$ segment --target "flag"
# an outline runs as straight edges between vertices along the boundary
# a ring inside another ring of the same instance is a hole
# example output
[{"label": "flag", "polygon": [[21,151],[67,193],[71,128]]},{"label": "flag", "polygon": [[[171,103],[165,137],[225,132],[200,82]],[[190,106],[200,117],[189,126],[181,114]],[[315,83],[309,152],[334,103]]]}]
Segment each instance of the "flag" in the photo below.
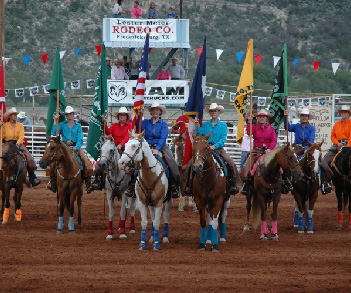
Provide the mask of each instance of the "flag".
[{"label": "flag", "polygon": [[188,102],[187,102],[184,114],[189,119],[188,130],[186,138],[185,149],[183,161],[183,167],[184,169],[192,156],[192,146],[193,142],[192,133],[194,133],[195,125],[194,118],[197,117],[201,125],[202,124],[203,112],[205,98],[204,98],[206,86],[206,38],[205,36],[202,50],[197,66],[195,74],[189,96]]},{"label": "flag", "polygon": [[244,127],[245,117],[246,111],[247,95],[254,91],[253,80],[253,39],[250,39],[248,44],[247,51],[244,64],[239,83],[236,94],[236,97],[234,101],[234,106],[239,114],[237,129],[237,136],[236,143],[240,145],[242,144],[242,140],[244,135]]},{"label": "flag", "polygon": [[63,74],[60,57],[60,46],[58,45],[55,58],[53,69],[50,82],[49,89],[50,96],[49,100],[49,104],[47,117],[46,135],[48,140],[51,136],[51,132],[54,120],[54,115],[56,114],[57,106],[57,91],[59,91],[59,111],[60,116],[59,121],[61,122],[65,120],[64,112],[66,107],[66,94],[64,88],[64,83]]},{"label": "flag", "polygon": [[142,115],[140,115],[140,110],[144,108],[144,104],[145,86],[146,76],[148,65],[149,40],[149,34],[147,34],[144,46],[141,57],[140,65],[139,66],[138,79],[137,83],[136,88],[135,100],[133,110],[134,117],[133,118],[133,126],[134,132],[139,133],[140,131],[139,126],[140,120],[142,117]]},{"label": "flag", "polygon": [[287,46],[285,43],[282,53],[281,58],[279,62],[277,73],[275,80],[275,85],[274,85],[269,108],[269,112],[274,116],[269,119],[270,124],[274,127],[276,134],[278,135],[279,128],[284,119],[285,103],[285,98],[288,94],[287,73]]},{"label": "flag", "polygon": [[107,117],[108,113],[108,102],[107,79],[107,69],[105,57],[105,46],[103,43],[102,46],[100,56],[100,64],[97,76],[95,91],[94,95],[93,108],[92,108],[88,134],[86,151],[96,160],[97,160],[100,154],[102,145],[100,138],[104,133],[104,125],[102,121],[103,116]]},{"label": "flag", "polygon": [[[2,116],[3,118],[3,113],[7,112],[6,111],[6,102],[5,85],[5,81],[4,66],[4,61],[2,60],[0,71],[0,107],[1,117],[1,121],[3,121]],[[4,111],[2,112],[1,113],[1,108]]]}]

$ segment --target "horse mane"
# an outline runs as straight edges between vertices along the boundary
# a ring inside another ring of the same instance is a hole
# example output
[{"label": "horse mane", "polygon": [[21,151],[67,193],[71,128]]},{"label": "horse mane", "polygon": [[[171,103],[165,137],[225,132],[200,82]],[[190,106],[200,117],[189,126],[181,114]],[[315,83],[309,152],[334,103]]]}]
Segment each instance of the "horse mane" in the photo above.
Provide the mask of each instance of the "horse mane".
[{"label": "horse mane", "polygon": [[271,151],[267,154],[264,155],[262,162],[264,166],[268,166],[270,162],[271,162],[273,158],[274,159],[279,152],[281,152],[281,151],[284,146],[285,145],[277,147]]},{"label": "horse mane", "polygon": [[18,152],[17,146],[14,144],[10,143],[9,146],[8,150],[7,150],[2,158],[4,161],[5,162],[9,162],[11,158],[11,154],[17,154]]},{"label": "horse mane", "polygon": [[63,152],[65,159],[66,160],[68,164],[73,164],[73,158],[75,155],[71,152],[66,144],[61,142],[61,146],[60,146]]}]

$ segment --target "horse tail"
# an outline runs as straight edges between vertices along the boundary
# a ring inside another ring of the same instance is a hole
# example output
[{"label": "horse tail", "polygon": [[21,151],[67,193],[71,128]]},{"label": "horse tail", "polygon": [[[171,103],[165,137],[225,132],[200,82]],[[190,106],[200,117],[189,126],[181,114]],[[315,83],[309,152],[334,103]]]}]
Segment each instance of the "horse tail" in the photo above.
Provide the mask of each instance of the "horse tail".
[{"label": "horse tail", "polygon": [[261,207],[258,200],[258,193],[251,190],[251,192],[253,192],[253,203],[252,207],[253,211],[253,228],[256,229],[258,228],[260,223],[261,217]]}]

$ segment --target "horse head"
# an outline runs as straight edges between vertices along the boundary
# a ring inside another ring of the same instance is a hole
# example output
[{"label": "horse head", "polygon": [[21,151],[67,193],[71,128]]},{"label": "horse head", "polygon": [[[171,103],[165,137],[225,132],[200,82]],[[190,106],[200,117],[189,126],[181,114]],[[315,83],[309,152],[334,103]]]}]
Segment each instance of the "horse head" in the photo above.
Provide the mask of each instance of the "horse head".
[{"label": "horse head", "polygon": [[106,170],[107,167],[113,162],[116,155],[119,159],[119,154],[114,142],[114,138],[112,136],[106,140],[104,136],[101,136],[101,141],[103,144],[101,148],[101,158],[96,167],[99,170]]},{"label": "horse head", "polygon": [[44,169],[51,164],[52,161],[57,161],[59,160],[61,155],[60,148],[61,143],[60,140],[60,136],[56,137],[51,137],[49,141],[47,143],[45,147],[45,150],[43,155],[39,162],[40,167]]},{"label": "horse head", "polygon": [[324,141],[324,139],[322,142],[318,144],[316,143],[311,143],[308,141],[307,141],[309,148],[306,152],[306,160],[308,165],[315,175],[319,174],[319,166],[321,158],[322,152],[321,146],[323,145]]},{"label": "horse head", "polygon": [[125,150],[120,159],[118,162],[118,166],[120,170],[124,170],[127,173],[134,169],[135,167],[135,162],[139,162],[143,159],[144,155],[144,151],[143,148],[147,146],[149,148],[148,144],[144,144],[144,139],[145,131],[141,132],[143,133],[137,134],[133,134],[129,131],[129,139],[127,143],[125,145]]},{"label": "horse head", "polygon": [[287,144],[282,146],[281,151],[278,156],[278,162],[280,166],[284,171],[284,173],[288,174],[291,173],[294,180],[298,180],[302,178],[303,177],[303,173],[301,168],[298,162],[297,157],[293,149],[290,145],[290,143]]},{"label": "horse head", "polygon": [[6,174],[6,177],[13,177],[18,168],[18,149],[16,145],[11,143],[10,142],[9,146],[8,150],[7,150],[2,158],[3,160],[3,169]]},{"label": "horse head", "polygon": [[178,166],[182,166],[183,164],[183,160],[185,147],[185,143],[186,139],[183,135],[180,135],[174,139],[173,144],[174,142],[175,154],[175,161],[177,162]]},{"label": "horse head", "polygon": [[197,136],[193,133],[193,155],[192,153],[193,159],[193,170],[196,171],[202,172],[204,169],[204,165],[207,159],[211,153],[209,146],[208,140],[211,135],[211,131],[207,136]]}]

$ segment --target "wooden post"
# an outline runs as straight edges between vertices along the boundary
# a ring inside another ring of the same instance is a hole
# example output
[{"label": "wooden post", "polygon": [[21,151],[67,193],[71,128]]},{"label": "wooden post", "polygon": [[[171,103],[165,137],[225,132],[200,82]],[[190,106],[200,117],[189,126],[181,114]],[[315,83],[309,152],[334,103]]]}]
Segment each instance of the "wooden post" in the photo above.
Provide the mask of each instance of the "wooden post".
[{"label": "wooden post", "polygon": [[[288,123],[288,113],[285,117],[286,121],[286,125],[287,137],[287,143],[289,143],[289,138]],[[287,101],[287,97],[285,97],[285,111],[287,111],[288,107]]]},{"label": "wooden post", "polygon": [[[2,144],[3,138],[3,128],[1,125],[0,136],[0,154],[2,157],[2,148],[3,142]],[[3,118],[4,113],[3,112],[3,104],[2,102],[1,109],[1,119],[2,123],[4,121]],[[0,158],[0,171],[2,171],[2,158]]]},{"label": "wooden post", "polygon": [[142,113],[141,109],[138,110],[139,117],[138,117],[139,119],[139,123],[137,133],[141,133],[141,129],[142,123],[143,111]]},{"label": "wooden post", "polygon": [[[190,178],[189,182],[191,182],[193,178],[193,160],[191,157],[192,162],[191,160],[192,164],[191,162]],[[199,122],[196,122],[195,125],[195,137],[197,134],[197,129]],[[196,118],[198,118],[198,114],[196,114]],[[189,135],[191,135],[190,133]],[[192,187],[191,188],[192,190]]]},{"label": "wooden post", "polygon": [[2,58],[4,54],[5,40],[5,13],[4,4],[4,0],[0,0],[0,63],[2,60]]},{"label": "wooden post", "polygon": [[179,18],[182,19],[182,8],[183,2],[184,1],[180,0],[180,13]]},{"label": "wooden post", "polygon": [[252,163],[252,91],[250,94],[250,118],[251,116],[250,125],[250,171],[251,173]]},{"label": "wooden post", "polygon": [[[59,89],[57,89],[57,112],[55,113],[59,114]],[[56,137],[58,136],[59,124],[59,117],[56,122]]]}]

